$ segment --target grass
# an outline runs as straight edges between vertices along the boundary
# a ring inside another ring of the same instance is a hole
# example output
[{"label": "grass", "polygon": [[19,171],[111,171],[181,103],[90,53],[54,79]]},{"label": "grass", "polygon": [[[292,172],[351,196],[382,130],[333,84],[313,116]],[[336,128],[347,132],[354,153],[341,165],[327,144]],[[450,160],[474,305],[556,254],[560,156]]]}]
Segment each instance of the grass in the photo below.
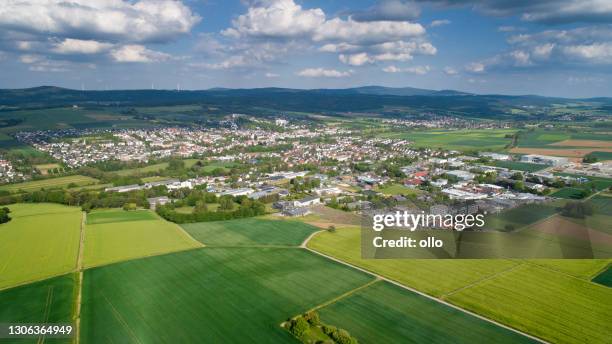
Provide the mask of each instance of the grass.
[{"label": "grass", "polygon": [[75,269],[78,252],[80,235],[80,229],[82,214],[79,208],[50,204],[14,204],[8,206],[11,211],[12,220],[7,223],[0,225],[0,289],[69,272]]},{"label": "grass", "polygon": [[493,165],[497,167],[506,168],[512,170],[516,170],[528,172],[535,172],[543,169],[549,167],[546,165],[528,163],[513,161],[495,161]]},{"label": "grass", "polygon": [[564,187],[555,192],[549,195],[552,197],[567,199],[581,199],[582,197],[582,190],[584,189],[573,187]]},{"label": "grass", "polygon": [[184,343],[205,341],[217,343],[296,343],[295,339],[280,327],[280,323],[293,316],[366,283],[371,280],[370,276],[302,250],[290,248],[205,248],[116,264],[86,271],[83,292],[81,343],[148,342],[155,333],[155,341]]},{"label": "grass", "polygon": [[556,204],[528,204],[495,214],[487,216],[486,215],[484,228],[505,231],[507,226],[512,226],[513,229],[518,229],[534,223],[553,215],[558,212]]},{"label": "grass", "polygon": [[399,132],[383,133],[381,137],[404,139],[414,142],[413,145],[417,147],[438,148],[457,150],[501,150],[511,143],[511,138],[505,138],[506,135],[513,134],[516,130],[502,129],[494,129],[480,130],[427,130],[421,131]]},{"label": "grass", "polygon": [[359,227],[344,227],[337,229],[336,233],[323,232],[316,235],[309,241],[308,247],[315,250],[342,260],[376,273],[383,275],[391,279],[434,296],[440,296],[491,275],[515,266],[517,262],[509,260],[447,260],[427,259],[423,260],[415,259],[361,259],[361,235]]},{"label": "grass", "polygon": [[417,192],[416,190],[409,188],[399,184],[394,184],[386,186],[385,187],[377,191],[381,192],[386,195],[401,195],[416,194]]},{"label": "grass", "polygon": [[609,321],[612,317],[612,290],[583,280],[530,265],[524,264],[513,270],[462,290],[448,297],[449,301],[480,314],[487,316],[552,342],[567,343],[607,343],[612,336],[612,329],[609,325]]},{"label": "grass", "polygon": [[608,266],[605,270],[596,276],[592,281],[599,284],[612,288],[612,267]]},{"label": "grass", "polygon": [[521,335],[437,302],[415,293],[409,292],[395,285],[385,282],[378,282],[320,310],[321,319],[324,323],[335,324],[347,330],[362,343],[485,343],[529,343],[536,342],[526,337]]},{"label": "grass", "polygon": [[91,225],[108,223],[125,222],[133,221],[154,220],[159,218],[153,213],[147,210],[125,211],[114,209],[110,210],[94,211],[87,215],[87,224]]},{"label": "grass", "polygon": [[206,245],[225,246],[264,245],[281,245],[298,246],[312,233],[319,229],[301,222],[293,221],[269,220],[254,218],[242,219],[226,221],[185,224],[181,226],[193,237]]},{"label": "grass", "polygon": [[98,183],[97,179],[86,176],[76,175],[72,176],[69,176],[39,180],[5,185],[0,186],[0,190],[3,190],[11,192],[26,191],[30,192],[42,189],[63,188],[67,188],[71,184],[75,184],[79,186],[89,185]]},{"label": "grass", "polygon": [[95,224],[88,223],[86,227],[85,242],[84,265],[89,267],[112,263],[125,260],[184,250],[201,246],[177,225],[159,218],[150,211],[140,211],[128,212],[121,210],[94,212],[91,215]]},{"label": "grass", "polygon": [[[8,290],[0,291],[0,323],[49,323],[53,324],[60,323],[72,323],[72,318],[74,302],[75,287],[75,274],[70,274],[14,288]],[[28,339],[16,339],[13,341],[6,339],[1,339],[2,343],[44,342],[39,338],[35,338]],[[73,343],[72,339],[49,338],[45,338],[44,343]]]},{"label": "grass", "polygon": [[[311,248],[381,275],[431,295],[444,298],[453,303],[484,315],[505,324],[554,342],[606,342],[601,339],[609,336],[610,328],[605,328],[604,319],[610,319],[610,308],[606,306],[612,302],[612,290],[590,283],[592,275],[608,264],[610,260],[536,260],[532,261],[510,260],[421,260],[361,259],[360,232],[358,227],[338,228],[337,233],[321,232],[311,239],[307,245]],[[341,325],[353,332],[347,325]]]},{"label": "grass", "polygon": [[[168,162],[159,163],[137,168],[120,170],[115,172],[117,175],[123,176],[138,175],[151,172],[157,172],[165,169],[169,166]],[[189,168],[197,163],[198,159],[184,159],[185,167]],[[172,179],[169,177],[163,178],[160,180]]]}]

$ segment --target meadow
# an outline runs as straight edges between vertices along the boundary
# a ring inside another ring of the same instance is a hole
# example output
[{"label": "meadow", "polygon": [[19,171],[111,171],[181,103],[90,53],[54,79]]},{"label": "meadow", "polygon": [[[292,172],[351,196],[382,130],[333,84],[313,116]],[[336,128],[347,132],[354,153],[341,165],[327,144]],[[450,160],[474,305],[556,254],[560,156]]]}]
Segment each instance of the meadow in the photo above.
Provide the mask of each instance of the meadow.
[{"label": "meadow", "polygon": [[435,148],[440,148],[452,150],[502,150],[513,140],[505,136],[514,134],[517,130],[505,129],[492,129],[482,130],[477,129],[473,130],[434,130],[403,132],[387,132],[380,135],[382,137],[400,139],[405,139],[414,142],[414,146],[418,147]]},{"label": "meadow", "polygon": [[[201,245],[187,234],[177,225],[166,221],[149,211],[102,210],[104,211],[95,211],[87,215],[87,224],[85,230],[84,266],[89,267],[102,265],[120,261],[200,247]],[[88,217],[92,217],[91,224]]]},{"label": "meadow", "polygon": [[[65,275],[30,284],[21,286],[7,290],[0,291],[0,323],[72,323],[73,319],[74,300],[75,290],[75,273]],[[31,339],[17,339],[13,340],[5,339],[0,340],[3,343],[24,343],[28,342],[45,343],[72,343],[73,339],[57,338],[35,338]]]},{"label": "meadow", "polygon": [[449,333],[452,333],[452,343],[536,343],[532,339],[483,320],[437,302],[415,293],[409,292],[390,283],[381,281],[354,293],[349,296],[318,310],[322,321],[327,324],[334,324],[347,330],[362,343],[444,343],[449,342]]},{"label": "meadow", "polygon": [[8,206],[11,211],[12,220],[7,223],[0,225],[0,290],[5,288],[73,271],[76,267],[79,245],[82,214],[79,208],[52,204],[13,204]]},{"label": "meadow", "polygon": [[149,341],[182,343],[199,341],[231,343],[295,343],[295,339],[280,327],[280,323],[290,317],[367,283],[372,277],[306,251],[294,248],[204,248],[184,252],[115,264],[86,271],[83,292],[81,342],[88,343],[131,342],[145,342]]},{"label": "meadow", "polygon": [[[569,260],[539,260],[535,261],[511,260],[422,260],[361,259],[360,232],[358,227],[338,229],[335,233],[324,232],[316,234],[308,243],[309,248],[348,262],[434,296],[439,297],[510,326],[553,342],[576,343],[584,342],[603,343],[610,337],[610,328],[604,323],[611,317],[609,305],[612,301],[612,290],[589,282],[592,275],[609,264],[609,260],[584,260],[574,264]],[[592,299],[588,299],[589,294],[593,295]]]},{"label": "meadow", "polygon": [[298,246],[312,233],[320,229],[313,226],[297,221],[267,220],[254,218],[225,221],[194,223],[181,225],[192,237],[208,246],[240,246],[259,245]]},{"label": "meadow", "polygon": [[20,183],[10,184],[0,186],[0,190],[15,192],[23,191],[30,192],[42,189],[49,189],[58,188],[56,189],[67,188],[73,184],[77,186],[84,186],[98,183],[97,179],[86,176],[75,175],[69,176],[24,182]]},{"label": "meadow", "polygon": [[520,162],[516,161],[495,161],[493,164],[494,166],[499,167],[506,168],[511,170],[515,170],[527,172],[535,172],[543,169],[549,167],[546,165],[536,164]]},{"label": "meadow", "polygon": [[[137,168],[125,169],[113,172],[121,176],[138,175],[151,172],[158,172],[164,170],[169,166],[169,162],[164,162]],[[189,168],[197,163],[198,159],[184,159],[185,167]],[[167,177],[160,180],[170,179],[171,178]]]},{"label": "meadow", "polygon": [[612,287],[612,267],[608,266],[607,268],[595,277],[592,281],[599,284],[609,287]]},{"label": "meadow", "polygon": [[557,208],[558,204],[527,204],[496,214],[492,214],[485,217],[485,229],[499,230],[502,231],[519,229],[544,219],[555,214],[559,211]]},{"label": "meadow", "polygon": [[377,190],[378,191],[386,195],[407,195],[416,194],[420,191],[413,189],[409,188],[403,185],[397,184],[391,184],[393,185],[388,185],[382,188]]},{"label": "meadow", "polygon": [[609,325],[609,321],[612,317],[612,289],[584,280],[528,264],[523,264],[517,268],[461,290],[447,297],[448,301],[532,334],[552,342],[565,343],[607,343],[612,336],[612,329]]}]

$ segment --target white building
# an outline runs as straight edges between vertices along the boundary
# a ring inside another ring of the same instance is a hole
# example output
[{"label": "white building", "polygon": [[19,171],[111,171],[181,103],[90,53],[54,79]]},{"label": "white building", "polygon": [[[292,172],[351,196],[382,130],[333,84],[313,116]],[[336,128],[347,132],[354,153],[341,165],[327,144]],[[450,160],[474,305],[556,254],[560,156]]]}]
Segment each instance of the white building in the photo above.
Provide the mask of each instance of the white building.
[{"label": "white building", "polygon": [[569,160],[564,157],[560,157],[540,155],[531,154],[522,156],[520,161],[523,162],[548,165],[557,166],[568,164]]}]

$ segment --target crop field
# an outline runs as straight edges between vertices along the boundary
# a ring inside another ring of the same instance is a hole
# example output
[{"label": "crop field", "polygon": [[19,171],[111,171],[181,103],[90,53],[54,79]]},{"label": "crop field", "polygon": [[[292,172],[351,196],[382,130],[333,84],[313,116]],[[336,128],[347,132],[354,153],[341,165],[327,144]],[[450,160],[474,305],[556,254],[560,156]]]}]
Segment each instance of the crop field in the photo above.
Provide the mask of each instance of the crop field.
[{"label": "crop field", "polygon": [[512,170],[516,170],[528,172],[535,172],[543,169],[549,166],[546,165],[536,164],[520,162],[516,161],[495,161],[494,166],[505,168]]},{"label": "crop field", "polygon": [[[0,291],[0,323],[71,323],[74,304],[74,298],[75,274],[69,274],[6,290]],[[45,338],[44,343],[71,343],[72,339]],[[16,343],[33,342],[26,339],[16,339],[13,341],[6,339],[1,339],[2,343]],[[42,343],[38,337],[36,342]]]},{"label": "crop field", "polygon": [[147,210],[125,211],[114,209],[111,210],[104,210],[96,211],[92,212],[87,215],[87,224],[90,225],[118,222],[140,221],[147,220],[155,220],[159,218],[153,213]]},{"label": "crop field", "polygon": [[254,218],[225,221],[194,223],[180,225],[194,238],[207,245],[218,246],[228,246],[261,245],[298,246],[312,233],[319,229],[304,223],[295,221],[269,220]]},{"label": "crop field", "polygon": [[459,150],[485,149],[490,150],[501,150],[511,143],[511,138],[507,138],[506,135],[512,135],[516,130],[502,129],[496,129],[494,130],[442,130],[422,131],[395,133],[385,133],[380,136],[390,138],[405,139],[414,142],[414,146],[418,147],[439,148]]},{"label": "crop field", "polygon": [[609,325],[609,321],[612,317],[612,289],[583,280],[528,264],[523,264],[517,268],[461,290],[447,297],[453,303],[553,342],[566,343],[607,343],[612,336],[612,329]]},{"label": "crop field", "polygon": [[[89,224],[89,218],[86,226],[85,241],[84,266],[89,267],[112,263],[120,261],[200,247],[201,245],[175,224],[165,221],[148,211],[149,215],[145,215],[140,212],[128,212],[121,210],[101,211],[99,215],[95,212],[87,216],[93,216],[93,222],[102,221],[97,224]],[[150,220],[151,216],[155,218]]]},{"label": "crop field", "polygon": [[[152,172],[157,172],[165,169],[169,166],[169,162],[163,162],[155,164],[137,168],[120,170],[115,172],[117,174],[121,176],[139,175],[140,174]],[[195,159],[184,159],[185,167],[190,168],[199,160]],[[160,180],[170,179],[170,177],[167,177]]]},{"label": "crop field", "polygon": [[549,195],[552,197],[567,199],[578,199],[582,198],[582,190],[581,188],[571,187],[564,187],[555,192]]},{"label": "crop field", "polygon": [[315,250],[342,260],[376,273],[383,275],[391,279],[434,296],[440,296],[486,277],[513,267],[519,263],[511,260],[448,260],[428,259],[424,260],[412,259],[361,259],[360,232],[360,227],[344,227],[337,229],[336,233],[323,232],[316,234],[308,243],[308,247]]},{"label": "crop field", "polygon": [[14,204],[8,206],[11,211],[12,221],[0,225],[0,289],[69,272],[75,269],[79,245],[82,214],[79,208],[48,204]]},{"label": "crop field", "polygon": [[496,214],[486,216],[485,221],[485,228],[503,231],[510,229],[511,230],[515,230],[526,226],[556,214],[558,211],[555,204],[529,204],[518,207]]},{"label": "crop field", "polygon": [[370,286],[319,310],[320,316],[323,323],[336,325],[347,330],[362,343],[442,343],[449,342],[449,332],[453,343],[534,343],[534,340],[444,305],[417,294],[405,290],[388,282],[378,282]]},{"label": "crop field", "polygon": [[561,130],[557,129],[537,129],[532,131],[521,132],[518,141],[518,147],[511,150],[512,153],[531,154],[538,154],[558,156],[563,156],[573,158],[581,158],[589,153],[597,151],[605,155],[612,154],[611,141],[610,136],[598,132]]},{"label": "crop field", "polygon": [[612,193],[601,193],[596,195],[589,200],[593,205],[595,209],[596,213],[604,214],[607,215],[612,216]]},{"label": "crop field", "polygon": [[4,185],[0,186],[0,190],[3,190],[11,192],[17,192],[21,190],[30,192],[42,189],[62,188],[66,188],[72,184],[76,184],[78,186],[96,184],[99,180],[87,176],[76,175],[72,176],[69,176],[40,180]]},{"label": "crop field", "polygon": [[49,164],[43,164],[35,165],[34,167],[41,172],[41,174],[45,175],[49,173],[47,172],[56,168],[61,168],[61,165],[56,163],[51,163]]},{"label": "crop field", "polygon": [[293,316],[363,285],[373,279],[368,275],[303,250],[292,248],[205,248],[116,264],[85,271],[81,331],[81,343],[135,342],[173,342],[182,343],[202,341],[224,343],[295,343],[295,339],[280,327],[280,323]]},{"label": "crop field", "polygon": [[[515,328],[554,342],[585,342],[578,339],[583,335],[594,343],[605,342],[602,338],[610,337],[610,328],[605,328],[604,319],[609,319],[611,310],[608,306],[612,301],[612,289],[602,287],[589,282],[592,275],[601,270],[611,260],[537,260],[533,262],[516,260],[421,260],[361,259],[360,240],[360,228],[339,228],[335,233],[323,232],[317,234],[308,242],[308,247],[384,276],[431,295],[439,297]],[[479,294],[481,285],[486,286],[485,295]],[[575,322],[576,314],[586,315],[579,321]],[[587,300],[589,293],[594,293],[593,299]],[[499,281],[489,287],[492,281]],[[567,332],[569,328],[574,334]]]},{"label": "crop field", "polygon": [[599,284],[612,288],[612,267],[608,266],[607,268],[595,277],[592,281]]}]

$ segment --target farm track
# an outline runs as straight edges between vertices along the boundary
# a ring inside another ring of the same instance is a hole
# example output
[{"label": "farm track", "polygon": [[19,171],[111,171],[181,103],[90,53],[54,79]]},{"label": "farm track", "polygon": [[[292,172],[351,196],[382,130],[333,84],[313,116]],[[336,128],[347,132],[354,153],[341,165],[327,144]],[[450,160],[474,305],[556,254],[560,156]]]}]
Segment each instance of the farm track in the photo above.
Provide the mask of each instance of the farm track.
[{"label": "farm track", "polygon": [[76,268],[78,272],[77,289],[75,318],[75,326],[76,328],[74,342],[78,344],[80,341],[80,322],[82,297],[83,279],[83,262],[84,248],[85,234],[86,212],[82,212],[82,218],[80,232],[80,237],[79,250]]},{"label": "farm track", "polygon": [[[302,243],[303,248],[313,253],[360,271],[364,272],[375,277],[380,280],[382,280],[427,298],[431,300],[442,304],[462,312],[493,324],[524,336],[540,343],[549,343],[549,342],[514,328],[478,314],[467,310],[441,299],[432,296],[388,278],[371,271],[349,263],[334,257],[330,256],[307,247],[308,242],[319,231],[314,233]],[[519,266],[522,264],[516,264]]]}]

